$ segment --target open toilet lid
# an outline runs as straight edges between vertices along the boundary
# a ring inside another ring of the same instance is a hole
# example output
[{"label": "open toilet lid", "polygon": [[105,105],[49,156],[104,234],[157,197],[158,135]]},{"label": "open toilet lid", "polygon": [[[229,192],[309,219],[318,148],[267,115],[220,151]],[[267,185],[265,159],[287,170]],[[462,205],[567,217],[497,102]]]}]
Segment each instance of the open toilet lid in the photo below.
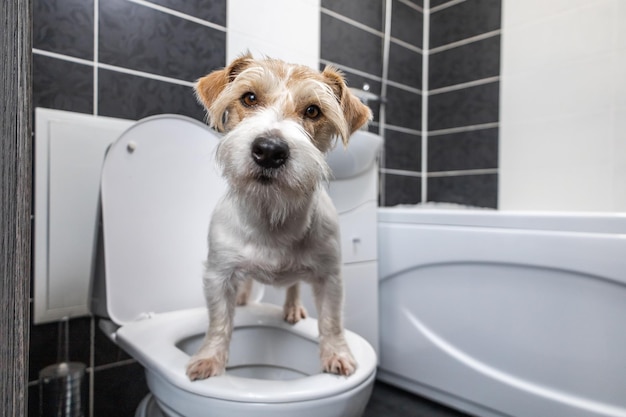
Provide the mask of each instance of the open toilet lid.
[{"label": "open toilet lid", "polygon": [[214,156],[219,137],[204,124],[186,117],[175,115],[161,115],[139,121],[122,134],[109,150],[104,163],[101,182],[104,258],[107,310],[112,320],[120,326],[152,314],[205,306],[202,284],[203,264],[207,254],[207,235],[211,214],[217,202],[226,190],[226,185],[215,165]]}]

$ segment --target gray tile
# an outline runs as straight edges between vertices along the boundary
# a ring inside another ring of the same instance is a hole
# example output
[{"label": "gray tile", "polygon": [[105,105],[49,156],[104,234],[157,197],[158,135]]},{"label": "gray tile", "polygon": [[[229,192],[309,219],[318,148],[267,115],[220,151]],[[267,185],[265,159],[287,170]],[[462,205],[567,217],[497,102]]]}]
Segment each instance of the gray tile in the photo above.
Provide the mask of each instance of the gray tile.
[{"label": "gray tile", "polygon": [[363,417],[470,417],[470,416],[432,401],[379,381],[376,381],[373,391]]},{"label": "gray tile", "polygon": [[417,204],[421,199],[421,177],[398,175],[386,173],[384,174],[384,206],[392,206],[400,204]]},{"label": "gray tile", "polygon": [[389,53],[389,70],[388,78],[392,81],[422,90],[422,77],[423,59],[422,54],[406,48],[395,43],[391,43]]},{"label": "gray tile", "polygon": [[421,120],[422,98],[420,94],[415,93],[391,86],[388,86],[387,94],[386,117],[387,124],[417,130],[421,130]]},{"label": "gray tile", "polygon": [[428,130],[434,130],[497,122],[499,119],[499,81],[439,94],[429,96],[429,102],[428,117],[429,121]]},{"label": "gray tile", "polygon": [[430,29],[430,48],[436,47],[495,30],[500,29],[501,25],[501,0],[467,0],[431,14]]},{"label": "gray tile", "polygon": [[214,69],[225,65],[225,33],[175,16],[163,13],[141,5],[122,0],[107,0],[100,2],[99,51],[99,60],[104,63],[188,81],[192,81]]},{"label": "gray tile", "polygon": [[430,0],[430,6],[431,8],[447,3],[452,0]]},{"label": "gray tile", "polygon": [[179,85],[108,70],[99,69],[99,114],[104,116],[117,117],[137,120],[151,115],[167,113],[181,114],[200,120],[204,120],[204,111],[201,105],[196,102],[192,87]]},{"label": "gray tile", "polygon": [[383,32],[383,17],[385,4],[385,0],[322,0],[321,5],[326,8],[365,25],[371,28]]},{"label": "gray tile", "polygon": [[387,129],[386,128],[384,140],[384,168],[413,171],[418,172],[421,170],[421,136]]},{"label": "gray tile", "polygon": [[394,0],[392,4],[391,35],[393,37],[408,43],[421,49],[423,48],[423,13],[408,5],[397,0]]},{"label": "gray tile", "polygon": [[483,174],[481,175],[445,176],[441,177],[429,177],[427,184],[427,200],[435,202],[445,202],[473,206],[491,208],[497,208],[498,188],[498,174]]},{"label": "gray tile", "polygon": [[203,0],[148,0],[149,2],[175,10],[222,26],[226,26],[226,0],[213,0],[209,1]]},{"label": "gray tile", "polygon": [[[346,83],[349,87],[358,89],[362,91],[365,84],[366,84],[370,87],[368,91],[375,95],[380,96],[381,88],[381,82],[362,76],[346,70],[342,70]],[[373,115],[373,119],[372,121],[376,122],[379,120],[380,106],[380,101],[376,100],[366,103],[372,111]],[[323,69],[323,64],[321,69]]]},{"label": "gray tile", "polygon": [[382,49],[383,41],[381,37],[356,27],[322,13],[321,16],[321,58],[325,60],[350,67],[378,77],[382,76]]},{"label": "gray tile", "polygon": [[500,35],[485,39],[429,55],[429,89],[434,89],[500,75]]},{"label": "gray tile", "polygon": [[39,49],[89,60],[93,59],[94,13],[94,5],[93,0],[33,0],[33,47]]},{"label": "gray tile", "polygon": [[126,360],[131,358],[129,355],[107,337],[97,324],[97,319],[95,319],[95,337],[93,349],[94,353],[94,366],[99,366],[109,364]]},{"label": "gray tile", "polygon": [[32,87],[33,95],[33,108],[40,107],[84,113],[93,113],[93,67],[39,55],[33,54],[33,83]]},{"label": "gray tile", "polygon": [[430,136],[428,139],[428,172],[476,169],[498,168],[498,128],[490,128],[438,136]]}]

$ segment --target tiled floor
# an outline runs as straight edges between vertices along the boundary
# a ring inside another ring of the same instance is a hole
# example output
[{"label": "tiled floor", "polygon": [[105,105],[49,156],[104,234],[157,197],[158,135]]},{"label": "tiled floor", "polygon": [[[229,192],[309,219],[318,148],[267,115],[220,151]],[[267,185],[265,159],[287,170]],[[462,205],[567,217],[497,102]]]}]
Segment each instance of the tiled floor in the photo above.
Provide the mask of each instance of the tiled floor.
[{"label": "tiled floor", "polygon": [[399,389],[379,381],[376,381],[373,392],[363,417],[470,417],[470,415],[451,409],[439,404]]}]

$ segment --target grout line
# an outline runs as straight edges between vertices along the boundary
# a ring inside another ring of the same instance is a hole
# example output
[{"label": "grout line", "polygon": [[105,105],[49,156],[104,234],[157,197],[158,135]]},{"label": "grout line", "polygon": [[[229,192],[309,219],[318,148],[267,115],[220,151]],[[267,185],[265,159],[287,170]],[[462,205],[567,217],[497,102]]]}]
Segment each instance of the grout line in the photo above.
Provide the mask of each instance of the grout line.
[{"label": "grout line", "polygon": [[227,31],[226,27],[193,16],[165,7],[143,0],[126,0],[128,1],[163,13],[171,15],[214,29],[224,32]]},{"label": "grout line", "polygon": [[420,48],[402,40],[394,37],[390,37],[391,41],[396,44],[412,51],[418,53],[422,54],[423,50]]},{"label": "grout line", "polygon": [[43,50],[36,48],[32,48],[33,55],[34,54],[45,56],[62,60],[76,63],[84,65],[93,66],[94,62],[89,60],[83,59],[48,51]]},{"label": "grout line", "polygon": [[435,13],[439,11],[450,7],[464,2],[467,0],[453,0],[448,2],[432,8],[430,10],[431,13]]},{"label": "grout line", "polygon": [[382,78],[378,76],[356,69],[345,65],[322,59],[320,59],[320,63],[326,65],[331,65],[341,70],[349,72],[380,82],[382,81]]},{"label": "grout line", "polygon": [[[357,21],[340,14],[324,7],[321,7],[321,11],[322,13],[355,27],[380,37],[384,37],[385,33],[381,32],[366,25]],[[135,0],[129,0],[132,1],[137,1]]]},{"label": "grout line", "polygon": [[132,359],[128,359],[116,362],[106,364],[97,366],[95,366],[92,368],[92,373],[94,372],[111,369],[114,368],[132,364],[137,363],[136,359]]},{"label": "grout line", "polygon": [[56,53],[33,48],[32,51],[35,54],[72,62],[84,65],[93,66],[117,72],[129,74],[151,79],[167,82],[169,83],[193,87],[196,83],[187,81],[140,71],[102,63],[97,63],[94,65],[93,61],[73,57]]},{"label": "grout line", "polygon": [[384,168],[380,168],[380,172],[384,174],[388,174],[404,176],[415,177],[422,177],[423,179],[423,174],[420,172],[404,170],[396,169]]},{"label": "grout line", "polygon": [[432,136],[437,136],[456,133],[466,132],[499,127],[499,122],[493,122],[481,124],[450,128],[445,129],[433,130],[428,133],[429,137]]},{"label": "grout line", "polygon": [[429,83],[429,59],[430,53],[429,45],[430,41],[429,37],[430,29],[430,0],[424,0],[423,29],[423,44],[424,52],[422,58],[422,88],[424,92],[422,95],[422,106],[421,121],[422,125],[421,156],[421,168],[422,172],[421,183],[421,194],[420,201],[424,204],[427,200],[427,191],[428,184],[427,180],[428,170],[428,117]]},{"label": "grout line", "polygon": [[142,77],[152,79],[185,86],[192,87],[196,84],[195,83],[183,80],[173,78],[131,69],[116,66],[108,64],[99,63],[98,65],[100,69],[101,68],[109,70]]},{"label": "grout line", "polygon": [[461,170],[445,171],[441,171],[429,172],[428,175],[430,177],[443,177],[460,176],[475,175],[498,174],[498,168],[488,168],[486,169],[477,169]]},{"label": "grout line", "polygon": [[411,2],[412,1],[404,0],[398,0],[399,2],[404,4],[413,9],[423,13],[424,11],[424,9],[418,5]]},{"label": "grout line", "polygon": [[[90,322],[90,351],[89,366],[92,370],[95,365],[95,330],[96,322],[94,316],[92,316]],[[95,388],[95,377],[94,372],[89,372],[89,407],[88,416],[93,417],[94,415],[94,410]]]},{"label": "grout line", "polygon": [[501,28],[493,31],[484,33],[482,34],[467,38],[437,47],[430,50],[430,54],[435,54],[444,51],[469,44],[475,42],[490,38],[491,37],[497,36],[501,34]]},{"label": "grout line", "polygon": [[457,84],[439,88],[430,90],[428,91],[429,96],[463,89],[471,87],[478,86],[491,83],[500,81],[500,76],[495,76],[486,78]]},{"label": "grout line", "polygon": [[[98,106],[99,99],[98,95],[99,89],[98,70],[99,52],[99,0],[94,0],[94,30],[93,53],[93,114],[97,116],[99,111]],[[92,414],[90,411],[90,417]]]},{"label": "grout line", "polygon": [[394,125],[386,124],[385,129],[399,132],[403,133],[414,134],[412,135],[422,136],[423,132],[419,130],[412,129]]},{"label": "grout line", "polygon": [[410,92],[421,95],[423,94],[423,91],[414,87],[408,86],[407,85],[396,82],[395,81],[387,80],[387,84],[393,87],[401,89]]}]

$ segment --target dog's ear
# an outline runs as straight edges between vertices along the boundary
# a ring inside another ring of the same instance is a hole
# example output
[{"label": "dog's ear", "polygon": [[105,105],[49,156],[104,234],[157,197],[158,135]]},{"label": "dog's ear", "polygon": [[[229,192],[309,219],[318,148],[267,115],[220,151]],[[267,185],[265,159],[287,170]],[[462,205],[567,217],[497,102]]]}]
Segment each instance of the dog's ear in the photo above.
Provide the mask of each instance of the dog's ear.
[{"label": "dog's ear", "polygon": [[[255,60],[249,52],[232,61],[228,67],[214,71],[203,77],[197,80],[195,87],[195,93],[197,98],[209,112],[212,105],[217,98],[227,85],[231,82],[246,68]],[[211,120],[215,124],[220,124],[221,120]]]},{"label": "dog's ear", "polygon": [[348,132],[343,132],[340,134],[345,147],[347,145],[350,135],[360,128],[372,119],[372,114],[370,109],[351,93],[346,84],[342,73],[337,69],[331,66],[326,66],[322,74],[332,89],[335,95],[339,101],[348,127]]}]

